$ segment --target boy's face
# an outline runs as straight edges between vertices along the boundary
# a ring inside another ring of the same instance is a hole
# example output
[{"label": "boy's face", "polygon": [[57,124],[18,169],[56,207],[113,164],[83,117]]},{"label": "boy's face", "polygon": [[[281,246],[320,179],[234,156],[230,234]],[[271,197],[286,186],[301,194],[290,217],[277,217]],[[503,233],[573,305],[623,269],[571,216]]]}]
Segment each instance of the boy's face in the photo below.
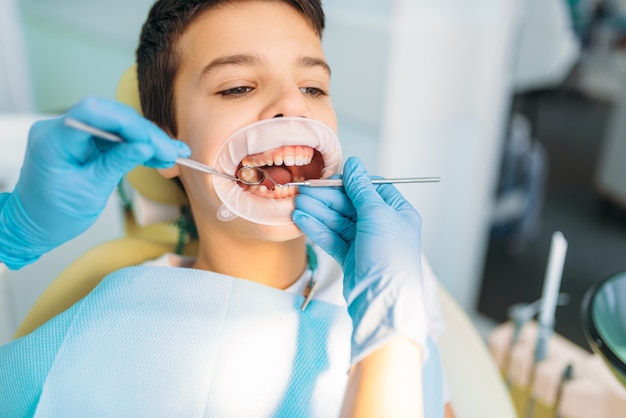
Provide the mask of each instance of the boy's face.
[{"label": "boy's face", "polygon": [[[280,116],[299,116],[323,122],[336,132],[336,119],[329,95],[330,73],[324,57],[321,41],[304,17],[290,5],[276,1],[240,1],[233,4],[212,8],[196,19],[186,30],[177,43],[180,64],[174,84],[175,112],[179,138],[187,143],[192,150],[191,158],[211,165],[220,147],[233,132],[254,122]],[[302,235],[294,225],[271,227],[258,225],[251,229],[249,223],[240,219],[232,222],[218,221],[216,215],[221,203],[214,190],[211,176],[176,166],[163,172],[169,177],[179,175],[185,185],[199,227],[240,229],[252,234],[255,229],[267,238],[281,240],[293,238]],[[271,192],[266,198],[277,198]]]}]

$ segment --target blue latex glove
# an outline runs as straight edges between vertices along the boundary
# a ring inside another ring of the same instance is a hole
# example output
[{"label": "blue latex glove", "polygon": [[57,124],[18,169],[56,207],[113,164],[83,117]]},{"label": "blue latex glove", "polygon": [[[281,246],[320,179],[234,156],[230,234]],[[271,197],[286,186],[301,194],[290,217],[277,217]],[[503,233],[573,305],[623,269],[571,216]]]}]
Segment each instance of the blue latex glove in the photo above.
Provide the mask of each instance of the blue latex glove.
[{"label": "blue latex glove", "polygon": [[345,164],[343,176],[344,188],[313,188],[301,187],[295,203],[294,222],[306,235],[334,258],[342,267],[344,274],[344,295],[353,324],[351,364],[353,365],[391,339],[400,336],[408,338],[420,346],[426,360],[427,318],[423,298],[421,279],[421,217],[392,184],[373,186],[365,169],[359,159],[351,158]]},{"label": "blue latex glove", "polygon": [[[0,195],[0,260],[12,269],[17,269],[37,259],[44,253],[82,233],[94,223],[104,208],[112,192],[123,176],[137,165],[143,164],[150,167],[163,168],[173,165],[177,156],[188,157],[191,151],[184,143],[170,139],[163,131],[128,106],[109,100],[89,97],[60,117],[35,123],[30,130],[25,158],[18,182],[13,192]],[[66,115],[92,126],[118,135],[125,139],[127,143],[104,143],[81,131],[65,126],[64,121]]]}]

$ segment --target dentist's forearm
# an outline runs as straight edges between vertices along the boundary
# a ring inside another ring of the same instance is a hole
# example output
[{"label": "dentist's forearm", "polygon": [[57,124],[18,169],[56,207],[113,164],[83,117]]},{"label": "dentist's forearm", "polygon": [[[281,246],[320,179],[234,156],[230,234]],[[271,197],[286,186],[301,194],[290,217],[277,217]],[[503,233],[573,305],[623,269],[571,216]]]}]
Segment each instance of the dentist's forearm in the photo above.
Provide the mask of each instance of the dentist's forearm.
[{"label": "dentist's forearm", "polygon": [[391,340],[380,348],[364,358],[351,369],[341,414],[341,418],[352,417],[423,417],[424,412],[422,382],[422,352],[419,346],[405,338],[399,337]]}]

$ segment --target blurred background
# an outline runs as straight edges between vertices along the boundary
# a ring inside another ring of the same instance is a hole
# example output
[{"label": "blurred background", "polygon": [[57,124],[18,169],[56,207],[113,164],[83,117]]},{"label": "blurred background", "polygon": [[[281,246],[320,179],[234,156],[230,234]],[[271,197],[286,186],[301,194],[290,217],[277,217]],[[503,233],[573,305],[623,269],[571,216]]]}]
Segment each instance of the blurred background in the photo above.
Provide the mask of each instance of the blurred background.
[{"label": "blurred background", "polygon": [[[392,0],[326,0],[327,25],[323,43],[333,72],[332,94],[339,120],[339,134],[346,156],[359,155],[373,173],[390,176],[442,176],[439,184],[403,186],[402,190],[424,217],[423,249],[440,280],[485,335],[507,317],[507,309],[515,303],[530,303],[540,298],[552,233],[561,230],[569,242],[561,289],[570,294],[570,303],[557,311],[556,331],[586,348],[580,325],[579,305],[584,292],[595,283],[626,268],[626,133],[626,0],[448,0],[426,1]],[[17,180],[29,127],[35,120],[60,114],[88,94],[113,98],[119,77],[133,62],[139,31],[153,0],[90,2],[82,0],[3,0],[0,4],[0,191],[10,191]],[[85,234],[43,257],[41,261],[16,272],[0,273],[0,342],[8,340],[41,292],[64,267],[87,248],[122,235],[121,212],[114,195],[102,218]]]}]

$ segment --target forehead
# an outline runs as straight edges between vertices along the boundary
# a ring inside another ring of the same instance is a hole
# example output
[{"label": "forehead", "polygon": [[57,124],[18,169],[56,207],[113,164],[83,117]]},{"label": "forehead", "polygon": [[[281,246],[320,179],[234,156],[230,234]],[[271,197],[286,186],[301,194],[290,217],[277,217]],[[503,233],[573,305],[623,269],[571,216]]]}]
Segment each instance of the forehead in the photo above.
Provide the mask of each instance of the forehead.
[{"label": "forehead", "polygon": [[300,48],[321,50],[321,39],[303,13],[284,1],[274,0],[241,0],[232,2],[226,2],[209,8],[200,13],[185,30],[178,39],[177,46],[178,53],[184,53],[191,49],[197,49],[218,51],[222,49],[231,49],[235,47],[243,50],[247,47],[270,46],[279,47],[284,44],[300,43]]}]

